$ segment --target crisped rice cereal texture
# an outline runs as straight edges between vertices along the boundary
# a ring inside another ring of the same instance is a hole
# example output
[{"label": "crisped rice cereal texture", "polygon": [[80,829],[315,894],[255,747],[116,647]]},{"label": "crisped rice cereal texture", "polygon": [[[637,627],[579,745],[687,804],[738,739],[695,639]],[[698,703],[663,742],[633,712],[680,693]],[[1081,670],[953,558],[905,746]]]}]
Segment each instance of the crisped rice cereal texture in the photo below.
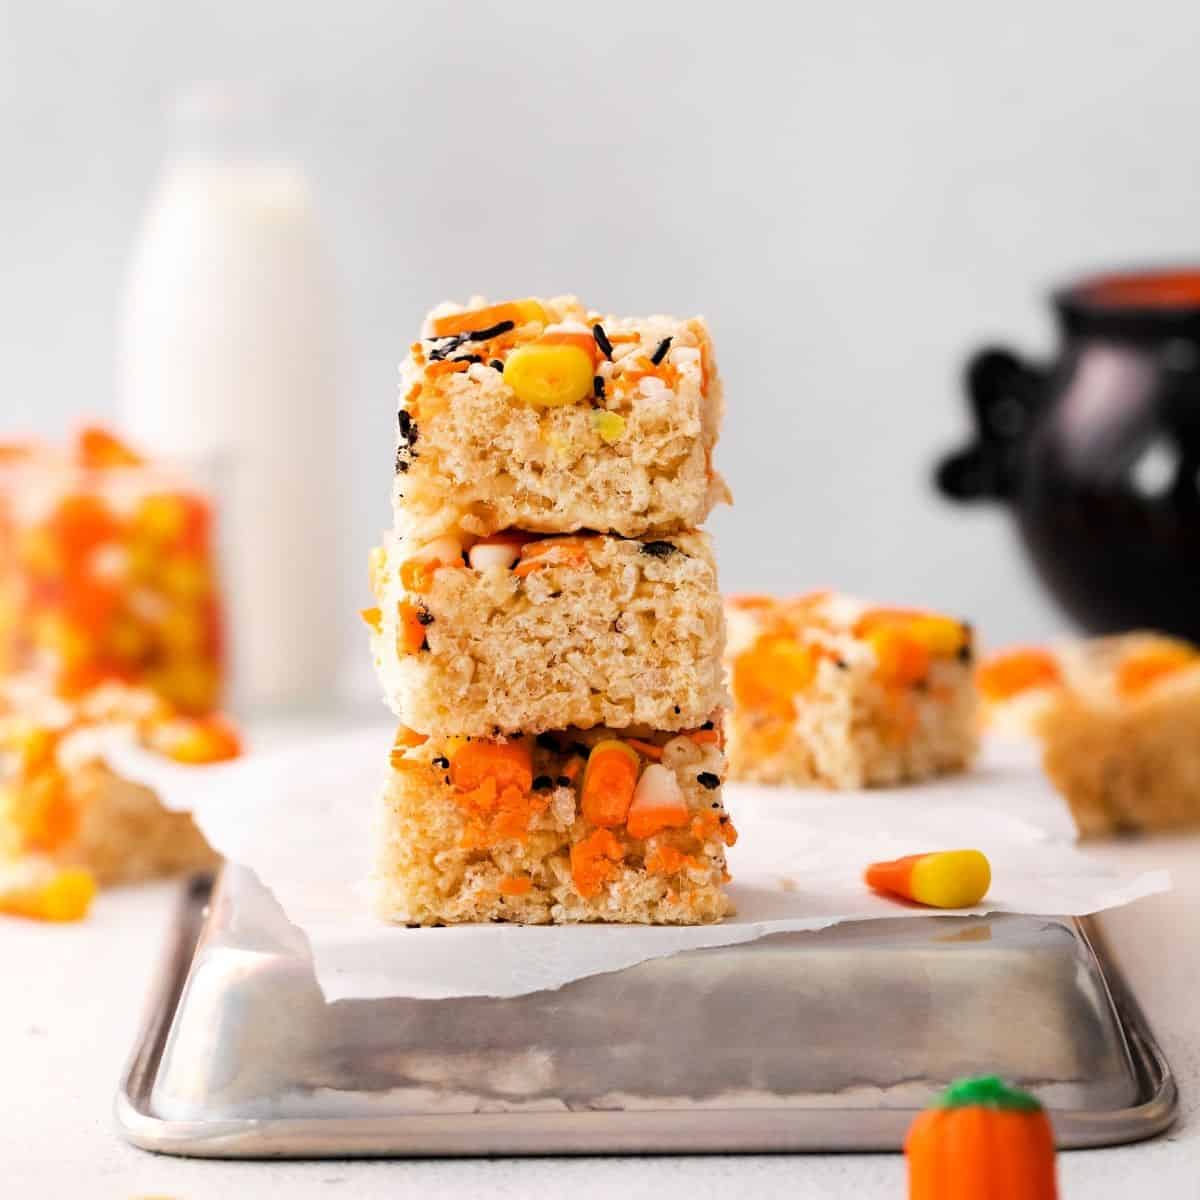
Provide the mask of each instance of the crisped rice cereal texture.
[{"label": "crisped rice cereal texture", "polygon": [[[911,625],[899,610],[875,610],[849,596],[825,593],[793,599],[760,596],[730,599],[728,659],[735,703],[729,721],[730,778],[762,783],[847,789],[908,783],[967,769],[977,750],[976,695],[971,672],[970,626],[931,614],[911,614],[912,620],[934,624]],[[894,632],[866,635],[859,625],[865,613],[895,612]],[[931,632],[934,649],[905,656],[896,638],[929,639]]]},{"label": "crisped rice cereal texture", "polygon": [[1121,663],[1168,641],[1151,634],[1138,633],[1062,645],[1060,649],[1065,681],[1045,705],[1035,727],[1043,742],[1043,762],[1049,778],[1067,801],[1081,837],[1092,838],[1133,831],[1171,829],[1200,826],[1200,657],[1129,694],[1122,694],[1117,682]]},{"label": "crisped rice cereal texture", "polygon": [[[676,730],[697,727],[726,704],[722,660],[724,625],[711,543],[704,533],[688,532],[650,542],[595,535],[570,541],[562,547],[563,565],[553,565],[557,552],[545,553],[545,542],[526,547],[526,555],[540,549],[547,565],[522,576],[519,569],[441,566],[419,594],[405,589],[401,567],[411,552],[404,541],[390,540],[372,572],[380,613],[372,639],[375,662],[389,705],[406,724],[424,734],[468,734],[476,736],[602,725]],[[424,626],[424,639],[418,649],[405,644],[403,614],[415,612]]]},{"label": "crisped rice cereal texture", "polygon": [[508,921],[529,924],[612,922],[644,924],[697,924],[718,921],[732,911],[723,887],[728,878],[724,851],[737,837],[722,804],[720,783],[726,763],[716,742],[697,743],[690,736],[640,732],[647,744],[661,748],[661,764],[673,773],[688,809],[686,824],[663,829],[644,839],[631,836],[625,827],[597,828],[583,817],[580,796],[586,754],[596,742],[630,733],[596,729],[530,737],[533,789],[518,796],[478,795],[455,785],[449,764],[466,738],[435,738],[393,751],[391,774],[378,811],[374,902],[377,913],[387,921],[414,924]]},{"label": "crisped rice cereal texture", "polygon": [[[430,337],[433,317],[454,310],[445,304],[427,317],[422,337],[403,363],[394,498],[396,530],[426,540],[446,532],[483,536],[507,528],[556,533],[592,530],[629,536],[662,535],[700,525],[715,503],[729,499],[726,486],[711,464],[723,410],[722,390],[707,326],[701,318],[682,320],[671,317],[618,318],[587,311],[574,297],[540,301],[548,323],[529,322],[488,341],[470,341],[447,351],[454,339]],[[522,403],[505,380],[502,367],[512,351],[540,336],[546,328],[589,329],[599,323],[612,340],[612,360],[602,357],[596,367],[595,393],[578,403],[543,409]],[[599,420],[603,413],[621,419],[617,423]]]}]

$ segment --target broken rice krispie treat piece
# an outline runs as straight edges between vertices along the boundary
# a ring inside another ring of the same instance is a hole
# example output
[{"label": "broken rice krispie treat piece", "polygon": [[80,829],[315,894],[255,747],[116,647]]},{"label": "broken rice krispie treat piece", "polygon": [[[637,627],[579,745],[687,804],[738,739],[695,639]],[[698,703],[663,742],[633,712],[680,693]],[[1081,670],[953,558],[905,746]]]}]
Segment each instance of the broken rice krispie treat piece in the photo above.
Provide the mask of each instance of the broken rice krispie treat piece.
[{"label": "broken rice krispie treat piece", "polygon": [[713,505],[729,496],[711,461],[723,409],[722,392],[708,329],[702,318],[615,318],[587,310],[573,296],[485,305],[480,299],[462,309],[445,303],[431,313],[403,365],[394,493],[396,530],[426,541],[443,534],[484,536],[508,529],[564,534],[586,529],[632,536],[660,536],[701,524]]},{"label": "broken rice krispie treat piece", "polygon": [[[1042,740],[1044,769],[1068,804],[1081,836],[1092,837],[1134,830],[1156,830],[1200,825],[1200,650],[1184,641],[1152,633],[1136,633],[1063,643],[1041,654],[1056,670],[1024,671],[1025,686],[1009,689],[1009,704],[1037,696],[1038,708],[1032,729]],[[1007,662],[1007,680],[1019,682],[1014,651],[988,660],[981,669],[981,688],[993,687]]]},{"label": "broken rice krispie treat piece", "polygon": [[729,734],[731,777],[754,782],[851,788],[909,782],[967,768],[976,752],[976,697],[971,675],[972,631],[968,624],[940,615],[914,610],[873,607],[847,596],[823,591],[791,599],[762,596],[730,597],[726,607],[729,626],[728,659],[734,702]]},{"label": "broken rice krispie treat piece", "polygon": [[708,923],[727,915],[725,848],[737,839],[720,797],[725,765],[719,728],[708,722],[683,734],[600,728],[498,738],[424,737],[402,726],[393,749],[391,779],[379,811],[375,895],[376,912],[389,921],[425,924],[498,920],[537,924],[595,921],[664,924]]},{"label": "broken rice krispie treat piece", "polygon": [[539,538],[510,531],[473,542],[447,536],[421,546],[391,539],[372,559],[372,584],[379,606],[366,611],[378,673],[394,712],[418,732],[481,736],[580,727],[641,725],[665,731],[696,727],[726,702],[722,667],[723,621],[715,565],[708,536],[692,531],[650,541],[595,535]]},{"label": "broken rice krispie treat piece", "polygon": [[197,764],[233,758],[241,751],[237,733],[223,716],[182,717],[147,690],[108,684],[70,703],[10,684],[0,705],[0,864],[7,868],[25,863],[84,869],[101,885],[139,881],[212,865],[217,859],[188,814],[166,809],[152,790],[118,775],[106,765],[99,751],[106,737],[121,727],[132,730],[141,745],[184,763]]}]

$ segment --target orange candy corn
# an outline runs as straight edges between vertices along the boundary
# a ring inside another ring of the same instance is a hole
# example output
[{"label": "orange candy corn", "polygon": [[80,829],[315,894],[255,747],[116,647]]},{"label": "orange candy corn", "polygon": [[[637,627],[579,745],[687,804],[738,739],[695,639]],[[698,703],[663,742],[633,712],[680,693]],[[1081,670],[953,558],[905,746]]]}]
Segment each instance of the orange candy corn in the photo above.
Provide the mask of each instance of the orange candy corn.
[{"label": "orange candy corn", "polygon": [[863,878],[872,889],[938,908],[967,908],[978,904],[986,894],[991,884],[991,869],[987,857],[979,850],[956,850],[910,855],[894,860],[870,864]]}]

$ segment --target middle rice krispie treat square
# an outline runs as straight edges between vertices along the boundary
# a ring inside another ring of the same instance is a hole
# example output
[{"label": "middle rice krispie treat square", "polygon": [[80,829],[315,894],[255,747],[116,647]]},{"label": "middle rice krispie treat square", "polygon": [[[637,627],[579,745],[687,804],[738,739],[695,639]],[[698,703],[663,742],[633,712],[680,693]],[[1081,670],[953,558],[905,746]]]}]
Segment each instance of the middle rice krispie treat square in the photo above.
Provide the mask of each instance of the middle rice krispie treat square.
[{"label": "middle rice krispie treat square", "polygon": [[422,736],[402,726],[392,752],[391,777],[378,814],[375,908],[385,920],[414,924],[497,921],[537,924],[599,921],[653,924],[696,924],[717,921],[729,913],[725,851],[737,838],[720,796],[725,764],[719,725],[710,720],[683,735],[641,729],[566,731],[492,739]]},{"label": "middle rice krispie treat square", "polygon": [[396,530],[426,541],[442,534],[484,536],[510,528],[547,533],[570,533],[587,529],[630,536],[660,536],[699,525],[728,491],[711,464],[723,408],[722,391],[708,330],[702,318],[616,318],[589,311],[574,297],[435,308],[403,364],[394,489]]},{"label": "middle rice krispie treat square", "polygon": [[731,597],[727,604],[729,637],[727,654],[734,700],[729,733],[731,777],[765,783],[854,788],[914,781],[968,767],[977,749],[976,695],[972,677],[973,640],[970,625],[941,615],[914,610],[872,607],[848,596],[824,592],[788,599],[760,596]]},{"label": "middle rice krispie treat square", "polygon": [[423,734],[492,736],[601,725],[621,728],[638,725],[664,731],[696,728],[726,703],[722,658],[724,624],[711,543],[706,535],[692,531],[650,541],[598,535],[542,538],[509,532],[476,541],[445,537],[419,546],[392,537],[372,558],[372,586],[379,605],[363,614],[371,626],[375,662],[389,704],[405,724]]}]

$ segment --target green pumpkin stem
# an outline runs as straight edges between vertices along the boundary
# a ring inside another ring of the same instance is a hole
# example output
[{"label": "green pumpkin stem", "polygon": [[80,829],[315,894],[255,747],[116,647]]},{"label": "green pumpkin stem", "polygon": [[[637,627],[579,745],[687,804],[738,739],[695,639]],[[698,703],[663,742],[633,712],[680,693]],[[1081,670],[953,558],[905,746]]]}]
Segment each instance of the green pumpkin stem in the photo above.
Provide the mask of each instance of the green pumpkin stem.
[{"label": "green pumpkin stem", "polygon": [[992,1075],[957,1080],[941,1094],[935,1102],[936,1107],[953,1109],[971,1107],[983,1107],[997,1110],[1023,1112],[1040,1112],[1043,1106],[1033,1095],[1010,1086],[997,1076]]}]

